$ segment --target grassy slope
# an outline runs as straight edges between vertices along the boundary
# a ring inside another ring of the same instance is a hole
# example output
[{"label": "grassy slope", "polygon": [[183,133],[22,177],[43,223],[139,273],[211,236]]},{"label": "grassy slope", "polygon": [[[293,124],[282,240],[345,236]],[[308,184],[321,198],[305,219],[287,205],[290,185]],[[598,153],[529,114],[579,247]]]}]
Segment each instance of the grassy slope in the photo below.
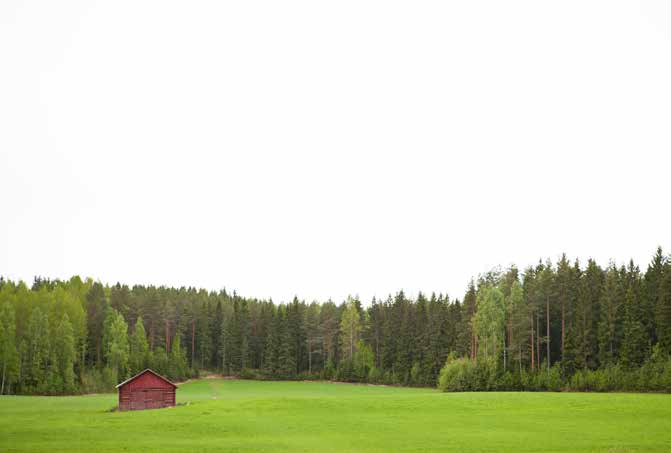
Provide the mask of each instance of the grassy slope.
[{"label": "grassy slope", "polygon": [[178,402],[191,402],[188,406],[158,410],[118,413],[106,412],[116,404],[116,395],[69,397],[0,397],[0,451],[144,451],[357,451],[457,451],[461,452],[510,451],[671,451],[671,395],[536,393],[481,393],[443,394],[434,390],[374,387],[324,383],[271,382],[203,380],[182,385],[178,392]]}]

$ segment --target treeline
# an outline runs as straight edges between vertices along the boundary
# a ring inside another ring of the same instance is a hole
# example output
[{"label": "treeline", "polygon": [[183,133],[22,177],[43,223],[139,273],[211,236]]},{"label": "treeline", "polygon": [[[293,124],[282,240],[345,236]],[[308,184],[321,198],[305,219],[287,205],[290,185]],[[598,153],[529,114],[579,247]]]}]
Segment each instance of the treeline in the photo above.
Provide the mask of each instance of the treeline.
[{"label": "treeline", "polygon": [[631,260],[628,265],[619,267],[612,263],[604,270],[591,260],[583,270],[577,261],[572,264],[563,255],[556,265],[548,262],[526,269],[521,277],[514,267],[504,273],[494,272],[480,278],[477,288],[472,284],[465,300],[475,309],[470,324],[472,343],[468,359],[453,353],[441,371],[438,387],[446,391],[516,390],[634,391],[671,391],[671,261],[659,248],[644,274]]},{"label": "treeline", "polygon": [[110,286],[77,277],[64,281],[36,278],[32,285],[0,279],[0,393],[49,394],[103,391],[148,366],[176,381],[195,375],[203,369],[241,377],[267,379],[328,379],[401,385],[436,386],[446,390],[552,390],[566,388],[581,390],[671,390],[671,261],[659,248],[644,273],[631,263],[617,268],[613,263],[604,269],[590,259],[584,267],[563,257],[556,263],[547,262],[525,269],[493,270],[472,282],[461,300],[438,294],[419,294],[411,300],[402,291],[383,300],[373,299],[365,308],[355,296],[337,304],[332,301],[307,303],[296,298],[288,304],[242,297],[226,291],[212,292],[190,288],[115,285]]}]

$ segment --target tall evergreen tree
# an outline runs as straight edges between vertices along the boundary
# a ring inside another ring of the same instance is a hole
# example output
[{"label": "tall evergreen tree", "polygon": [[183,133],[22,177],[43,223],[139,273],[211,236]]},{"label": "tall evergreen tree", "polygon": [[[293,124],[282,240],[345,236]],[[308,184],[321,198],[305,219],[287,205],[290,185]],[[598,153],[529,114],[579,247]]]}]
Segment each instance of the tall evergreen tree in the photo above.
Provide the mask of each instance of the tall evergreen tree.
[{"label": "tall evergreen tree", "polygon": [[575,312],[575,322],[576,330],[575,334],[576,344],[576,367],[580,369],[586,368],[595,369],[598,364],[598,325],[600,317],[600,302],[604,276],[602,271],[594,260],[590,259],[583,275],[579,290],[578,301]]},{"label": "tall evergreen tree", "polygon": [[600,302],[601,315],[598,328],[599,336],[599,357],[600,363],[604,365],[614,363],[618,356],[618,351],[619,341],[617,328],[619,321],[620,308],[623,301],[623,297],[619,271],[612,264],[606,273],[603,293]]},{"label": "tall evergreen tree", "polygon": [[671,262],[667,261],[664,266],[664,269],[661,275],[661,279],[655,313],[656,329],[656,334],[661,350],[668,354],[671,354]]},{"label": "tall evergreen tree", "polygon": [[649,352],[649,346],[642,320],[642,312],[637,289],[636,284],[631,284],[627,290],[625,299],[625,303],[623,329],[623,339],[620,354],[620,358],[624,367],[629,368],[634,368],[642,365]]},{"label": "tall evergreen tree", "polygon": [[86,306],[88,325],[88,330],[89,338],[87,350],[89,351],[89,364],[95,363],[98,367],[102,365],[103,353],[102,347],[103,327],[107,311],[107,302],[102,284],[98,282],[94,283],[86,296]]},{"label": "tall evergreen tree", "polygon": [[660,288],[663,276],[665,263],[666,260],[661,247],[658,247],[652,260],[649,264],[644,276],[643,285],[643,296],[642,300],[643,322],[644,326],[651,343],[657,342],[656,329],[656,309],[660,294]]},{"label": "tall evergreen tree", "polygon": [[529,311],[524,299],[524,295],[522,286],[517,280],[512,284],[510,294],[506,300],[506,304],[510,321],[510,328],[508,348],[510,352],[509,355],[512,361],[516,362],[518,371],[522,371],[523,362],[526,362],[526,358],[528,353],[530,332],[529,317]]}]

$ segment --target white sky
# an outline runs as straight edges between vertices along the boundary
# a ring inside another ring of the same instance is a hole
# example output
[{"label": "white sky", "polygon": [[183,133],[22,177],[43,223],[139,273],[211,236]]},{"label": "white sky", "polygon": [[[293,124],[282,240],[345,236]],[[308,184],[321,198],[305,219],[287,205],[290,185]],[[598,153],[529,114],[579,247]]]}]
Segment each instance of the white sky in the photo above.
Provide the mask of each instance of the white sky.
[{"label": "white sky", "polygon": [[34,275],[65,278],[77,274],[111,282],[182,285],[235,289],[243,295],[287,300],[295,294],[308,300],[359,294],[365,301],[403,288],[409,293],[439,291],[461,298],[469,278],[498,264],[523,266],[564,252],[583,261],[590,255],[605,265],[611,257],[646,265],[658,244],[671,250],[671,2],[519,1],[231,1],[2,1],[0,12],[0,275],[32,281]]}]

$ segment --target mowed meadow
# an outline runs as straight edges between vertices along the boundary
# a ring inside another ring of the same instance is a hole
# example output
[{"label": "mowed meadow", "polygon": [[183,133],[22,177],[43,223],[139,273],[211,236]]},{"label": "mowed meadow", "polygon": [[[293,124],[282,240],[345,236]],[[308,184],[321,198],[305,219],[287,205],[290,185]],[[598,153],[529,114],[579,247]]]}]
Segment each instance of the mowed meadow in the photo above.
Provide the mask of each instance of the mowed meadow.
[{"label": "mowed meadow", "polygon": [[438,390],[314,382],[271,382],[213,379],[204,379],[181,384],[177,394],[178,407],[132,412],[111,412],[116,405],[116,394],[54,397],[26,396],[0,396],[0,452],[108,451],[166,451],[367,452],[418,451],[500,452],[671,451],[671,395],[652,394],[518,393],[443,393]]}]

